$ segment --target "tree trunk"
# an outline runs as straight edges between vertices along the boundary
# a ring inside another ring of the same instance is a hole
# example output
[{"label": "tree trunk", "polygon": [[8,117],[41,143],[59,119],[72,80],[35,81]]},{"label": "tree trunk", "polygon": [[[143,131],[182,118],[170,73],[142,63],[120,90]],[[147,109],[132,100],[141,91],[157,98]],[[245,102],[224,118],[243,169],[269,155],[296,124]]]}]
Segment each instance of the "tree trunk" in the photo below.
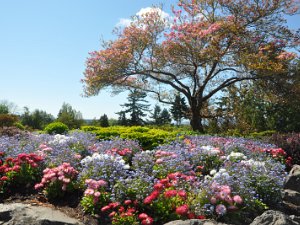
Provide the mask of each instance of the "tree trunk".
[{"label": "tree trunk", "polygon": [[202,124],[202,120],[201,116],[200,111],[202,104],[199,104],[194,98],[191,103],[191,113],[190,124],[193,130],[193,131],[197,131],[201,133],[204,133],[203,125]]}]

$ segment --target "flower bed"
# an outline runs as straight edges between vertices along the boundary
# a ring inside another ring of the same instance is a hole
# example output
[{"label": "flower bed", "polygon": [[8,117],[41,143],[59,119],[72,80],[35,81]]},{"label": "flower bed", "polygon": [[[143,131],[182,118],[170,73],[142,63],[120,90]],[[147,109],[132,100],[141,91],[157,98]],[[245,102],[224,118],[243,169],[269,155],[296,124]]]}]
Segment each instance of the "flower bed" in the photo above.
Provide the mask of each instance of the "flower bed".
[{"label": "flower bed", "polygon": [[281,200],[280,194],[286,174],[285,165],[292,163],[284,151],[276,146],[242,138],[226,138],[206,136],[190,136],[167,145],[162,145],[151,151],[143,151],[136,141],[118,139],[107,141],[98,141],[94,135],[84,132],[73,132],[66,136],[62,135],[29,134],[25,136],[0,137],[0,190],[4,193],[19,185],[29,190],[35,190],[41,192],[49,199],[54,199],[69,195],[73,192],[83,193],[80,203],[85,212],[92,215],[98,215],[101,220],[110,220],[112,224],[162,224],[171,220],[196,218],[200,219],[211,218],[221,221],[229,220],[238,224],[245,223],[244,218],[252,218],[269,208],[276,208]]}]

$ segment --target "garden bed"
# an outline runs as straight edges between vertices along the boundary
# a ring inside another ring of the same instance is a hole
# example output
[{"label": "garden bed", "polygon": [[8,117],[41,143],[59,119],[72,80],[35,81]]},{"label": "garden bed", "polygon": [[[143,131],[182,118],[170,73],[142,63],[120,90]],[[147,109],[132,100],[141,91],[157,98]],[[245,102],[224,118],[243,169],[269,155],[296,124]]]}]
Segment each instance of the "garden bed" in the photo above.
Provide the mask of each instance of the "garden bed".
[{"label": "garden bed", "polygon": [[[68,135],[29,134],[22,136],[0,136],[0,175],[1,179],[0,186],[3,192],[1,196],[3,202],[28,202],[32,204],[45,205],[56,208],[70,216],[79,219],[87,224],[97,224],[98,219],[102,224],[111,222],[120,225],[131,224],[161,224],[178,219],[205,218],[239,224],[248,224],[258,215],[268,209],[279,208],[281,201],[281,192],[286,174],[286,165],[291,165],[291,160],[284,151],[276,146],[252,140],[241,138],[229,138],[206,136],[187,136],[169,144],[161,145],[151,151],[142,149],[137,141],[119,139],[100,141],[92,134],[85,132],[73,132]],[[16,187],[25,187],[21,191]]]}]

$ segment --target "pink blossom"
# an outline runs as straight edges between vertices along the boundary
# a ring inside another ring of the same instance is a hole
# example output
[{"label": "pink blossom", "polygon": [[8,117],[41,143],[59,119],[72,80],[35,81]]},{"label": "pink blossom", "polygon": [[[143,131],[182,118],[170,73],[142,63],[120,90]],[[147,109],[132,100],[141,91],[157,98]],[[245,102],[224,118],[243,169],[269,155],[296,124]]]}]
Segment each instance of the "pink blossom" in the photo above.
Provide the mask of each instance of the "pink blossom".
[{"label": "pink blossom", "polygon": [[242,204],[243,202],[242,198],[240,197],[242,196],[236,195],[233,197],[233,201],[238,204]]}]

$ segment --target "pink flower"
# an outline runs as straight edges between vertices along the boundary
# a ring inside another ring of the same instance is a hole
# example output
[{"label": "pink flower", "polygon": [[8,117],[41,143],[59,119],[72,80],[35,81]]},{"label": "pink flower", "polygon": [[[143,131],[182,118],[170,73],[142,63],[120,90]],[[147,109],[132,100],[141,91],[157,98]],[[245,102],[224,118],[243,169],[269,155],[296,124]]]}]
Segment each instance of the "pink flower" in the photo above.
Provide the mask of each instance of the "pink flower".
[{"label": "pink flower", "polygon": [[[111,218],[115,216],[116,212],[114,211],[110,213],[109,216]],[[102,211],[102,210],[101,209],[101,211]]]},{"label": "pink flower", "polygon": [[189,209],[188,205],[186,204],[183,205],[176,208],[176,212],[178,215],[182,215],[182,216],[187,214]]},{"label": "pink flower", "polygon": [[238,195],[236,195],[233,197],[233,201],[238,204],[242,204],[243,202],[242,198]]},{"label": "pink flower", "polygon": [[94,193],[94,196],[98,198],[98,197],[102,194],[98,191]]},{"label": "pink flower", "polygon": [[142,213],[140,214],[139,214],[138,218],[141,220],[143,220],[149,217],[146,213]]},{"label": "pink flower", "polygon": [[85,190],[84,194],[87,195],[93,195],[94,194],[94,190],[89,188]]},{"label": "pink flower", "polygon": [[229,186],[225,185],[223,186],[221,186],[221,191],[222,191],[227,194],[230,194],[231,192],[231,188]]},{"label": "pink flower", "polygon": [[132,203],[132,201],[130,200],[125,200],[124,203],[126,205],[128,205]]},{"label": "pink flower", "polygon": [[144,225],[152,225],[153,223],[153,219],[150,217],[145,218],[147,219],[142,220],[141,224]]},{"label": "pink flower", "polygon": [[101,208],[101,212],[104,212],[110,209],[111,208],[108,204],[107,206],[105,206]]},{"label": "pink flower", "polygon": [[225,205],[222,204],[218,204],[216,207],[216,212],[218,215],[222,215],[226,214],[227,210]]}]

